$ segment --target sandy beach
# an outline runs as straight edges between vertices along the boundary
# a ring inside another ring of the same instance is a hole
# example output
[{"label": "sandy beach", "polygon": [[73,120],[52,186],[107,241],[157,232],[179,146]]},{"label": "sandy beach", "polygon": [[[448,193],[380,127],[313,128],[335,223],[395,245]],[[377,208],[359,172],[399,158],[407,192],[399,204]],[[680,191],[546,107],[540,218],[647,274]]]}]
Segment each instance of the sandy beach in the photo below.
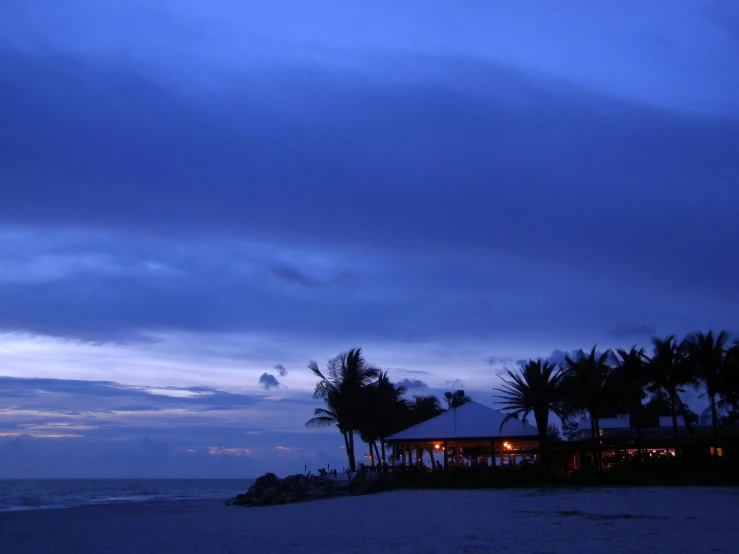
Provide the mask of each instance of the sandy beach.
[{"label": "sandy beach", "polygon": [[0,514],[0,552],[18,554],[53,554],[194,553],[289,552],[497,552],[536,553],[615,552],[736,552],[739,536],[735,515],[739,512],[739,489],[672,488],[668,489],[608,489],[573,491],[505,490],[486,491],[406,491],[264,508],[225,507],[221,501],[194,501],[97,506],[45,511],[9,512]]}]

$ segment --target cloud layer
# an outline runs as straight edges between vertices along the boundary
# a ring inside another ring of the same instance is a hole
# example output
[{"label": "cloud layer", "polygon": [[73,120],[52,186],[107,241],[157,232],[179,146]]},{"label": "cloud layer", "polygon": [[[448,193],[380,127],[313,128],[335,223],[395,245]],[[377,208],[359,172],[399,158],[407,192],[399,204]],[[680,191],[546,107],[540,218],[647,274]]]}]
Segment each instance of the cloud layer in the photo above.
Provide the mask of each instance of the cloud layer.
[{"label": "cloud layer", "polygon": [[113,382],[72,380],[0,378],[0,398],[2,422],[0,431],[0,474],[4,477],[143,477],[147,476],[198,477],[251,477],[272,468],[284,473],[300,466],[342,462],[344,455],[332,433],[302,429],[303,417],[310,412],[312,399],[298,396],[274,398],[260,394],[234,393],[206,387],[171,387],[161,388],[128,386]]}]

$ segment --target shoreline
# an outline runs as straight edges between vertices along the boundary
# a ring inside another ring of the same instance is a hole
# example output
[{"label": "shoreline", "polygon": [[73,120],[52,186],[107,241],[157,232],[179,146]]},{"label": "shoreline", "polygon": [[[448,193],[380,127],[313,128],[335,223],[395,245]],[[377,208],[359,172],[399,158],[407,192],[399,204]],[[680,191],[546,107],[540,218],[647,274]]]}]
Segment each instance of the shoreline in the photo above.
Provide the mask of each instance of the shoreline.
[{"label": "shoreline", "polygon": [[[626,484],[622,485],[600,484],[557,484],[467,487],[441,486],[417,487],[400,487],[374,492],[339,495],[333,497],[292,503],[284,505],[297,504],[310,505],[316,502],[324,502],[337,498],[354,498],[364,496],[383,495],[407,492],[436,492],[440,493],[457,492],[493,492],[561,494],[594,493],[601,491],[610,492],[624,490],[638,491],[647,489],[664,490],[685,490],[686,493],[695,489],[711,490],[717,493],[724,490],[739,493],[739,484],[724,484],[704,485],[691,483],[681,484]],[[227,505],[227,501],[242,493],[234,493],[233,495],[220,497],[183,498],[109,501],[91,502],[77,504],[0,508],[0,520],[5,515],[14,514],[41,513],[74,510],[82,510],[114,507],[137,506],[165,506],[175,504],[201,504],[222,506],[226,509],[251,509],[262,510],[273,506],[251,506]]]},{"label": "shoreline", "polygon": [[223,498],[203,497],[204,498],[166,499],[134,500],[106,501],[64,505],[30,506],[0,508],[0,518],[5,514],[9,514],[33,512],[44,512],[64,510],[68,510],[114,506],[140,505],[159,504],[186,503],[190,502],[195,503],[203,502],[207,503],[212,502],[225,504],[227,498]]}]

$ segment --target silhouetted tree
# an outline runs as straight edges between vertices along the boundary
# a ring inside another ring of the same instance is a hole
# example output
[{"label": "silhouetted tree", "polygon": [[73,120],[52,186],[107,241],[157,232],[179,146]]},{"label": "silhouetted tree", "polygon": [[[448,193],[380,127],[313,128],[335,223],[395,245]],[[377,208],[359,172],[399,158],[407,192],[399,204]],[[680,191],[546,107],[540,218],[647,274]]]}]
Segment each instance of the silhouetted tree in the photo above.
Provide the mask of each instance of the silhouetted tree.
[{"label": "silhouetted tree", "polygon": [[471,401],[471,397],[466,395],[463,390],[458,390],[454,392],[445,393],[445,399],[447,403],[449,409],[454,409],[459,407]]},{"label": "silhouetted tree", "polygon": [[714,336],[713,331],[706,333],[699,332],[689,335],[685,342],[685,361],[691,374],[691,381],[696,383],[704,389],[703,397],[708,398],[712,424],[712,437],[714,449],[718,446],[719,430],[719,418],[718,403],[722,389],[722,381],[728,365],[727,357],[730,347],[730,338],[727,332],[723,331]]},{"label": "silhouetted tree", "polygon": [[[409,405],[409,426],[416,425],[439,415],[444,411],[437,396],[429,395],[427,396],[414,396],[413,400]],[[428,449],[432,465],[432,467],[435,463],[433,448],[429,447]]]},{"label": "silhouetted tree", "polygon": [[591,438],[593,443],[597,466],[601,467],[600,442],[600,420],[602,406],[608,402],[608,395],[612,392],[609,388],[609,380],[612,369],[609,364],[611,353],[610,349],[598,354],[595,345],[588,354],[580,349],[574,357],[565,356],[565,369],[562,384],[570,411],[588,414],[591,424]]},{"label": "silhouetted tree", "polygon": [[578,422],[574,420],[567,416],[562,419],[562,434],[567,441],[576,441],[580,439],[580,436],[578,428],[579,426]]},{"label": "silhouetted tree", "polygon": [[380,371],[365,361],[359,347],[330,359],[327,363],[325,373],[321,371],[315,361],[311,361],[308,367],[319,380],[314,389],[314,398],[323,399],[326,408],[316,410],[313,418],[305,424],[309,427],[322,427],[335,424],[339,429],[344,439],[350,469],[355,472],[356,468],[354,449],[354,434],[359,432],[362,420],[363,402],[366,398],[363,389],[373,383],[380,376]]},{"label": "silhouetted tree", "polygon": [[719,402],[719,407],[727,412],[726,418],[735,422],[739,419],[739,340],[736,340],[728,351],[725,360],[724,368],[721,377],[721,382],[720,389],[721,399]]},{"label": "silhouetted tree", "polygon": [[520,366],[516,372],[510,370],[506,370],[506,376],[502,377],[503,385],[494,389],[498,394],[498,403],[507,414],[500,426],[501,430],[506,422],[513,418],[521,419],[525,423],[529,414],[533,413],[538,433],[543,470],[548,471],[549,413],[554,413],[564,419],[562,380],[564,375],[555,364],[540,360],[530,360],[524,365]]},{"label": "silhouetted tree", "polygon": [[634,416],[637,435],[636,443],[637,447],[637,460],[642,461],[643,447],[642,443],[643,415],[644,410],[643,403],[647,396],[646,392],[652,381],[649,362],[650,361],[643,348],[632,347],[629,351],[622,349],[616,350],[614,367],[611,377],[613,388],[617,395],[623,398],[624,402]]},{"label": "silhouetted tree", "polygon": [[549,423],[547,430],[547,440],[549,444],[558,442],[562,442],[562,437],[560,429],[557,425],[553,423]]},{"label": "silhouetted tree", "polygon": [[[372,458],[372,465],[376,460],[385,461],[385,438],[391,434],[403,428],[399,423],[403,421],[406,402],[402,399],[407,389],[392,382],[386,372],[380,372],[376,381],[362,389],[362,409],[359,430],[361,439],[368,444]],[[381,452],[377,447],[379,441]]]},{"label": "silhouetted tree", "polygon": [[690,376],[686,370],[685,357],[685,344],[678,342],[673,334],[664,339],[652,338],[653,352],[651,359],[651,369],[653,376],[653,381],[650,387],[651,392],[663,391],[668,398],[673,430],[673,441],[676,457],[678,454],[679,442],[678,415],[684,415],[684,406],[679,393],[684,392],[684,388],[690,381]]}]

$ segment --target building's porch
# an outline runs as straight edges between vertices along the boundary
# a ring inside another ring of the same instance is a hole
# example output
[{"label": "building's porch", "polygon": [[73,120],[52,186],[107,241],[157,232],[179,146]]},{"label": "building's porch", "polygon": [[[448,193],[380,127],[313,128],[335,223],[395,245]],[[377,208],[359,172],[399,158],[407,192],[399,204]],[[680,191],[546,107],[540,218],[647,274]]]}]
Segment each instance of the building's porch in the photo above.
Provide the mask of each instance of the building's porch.
[{"label": "building's porch", "polygon": [[539,445],[538,440],[516,437],[501,438],[443,439],[391,443],[390,459],[385,461],[390,471],[400,468],[406,468],[436,470],[464,466],[513,467],[536,463],[539,458]]}]

